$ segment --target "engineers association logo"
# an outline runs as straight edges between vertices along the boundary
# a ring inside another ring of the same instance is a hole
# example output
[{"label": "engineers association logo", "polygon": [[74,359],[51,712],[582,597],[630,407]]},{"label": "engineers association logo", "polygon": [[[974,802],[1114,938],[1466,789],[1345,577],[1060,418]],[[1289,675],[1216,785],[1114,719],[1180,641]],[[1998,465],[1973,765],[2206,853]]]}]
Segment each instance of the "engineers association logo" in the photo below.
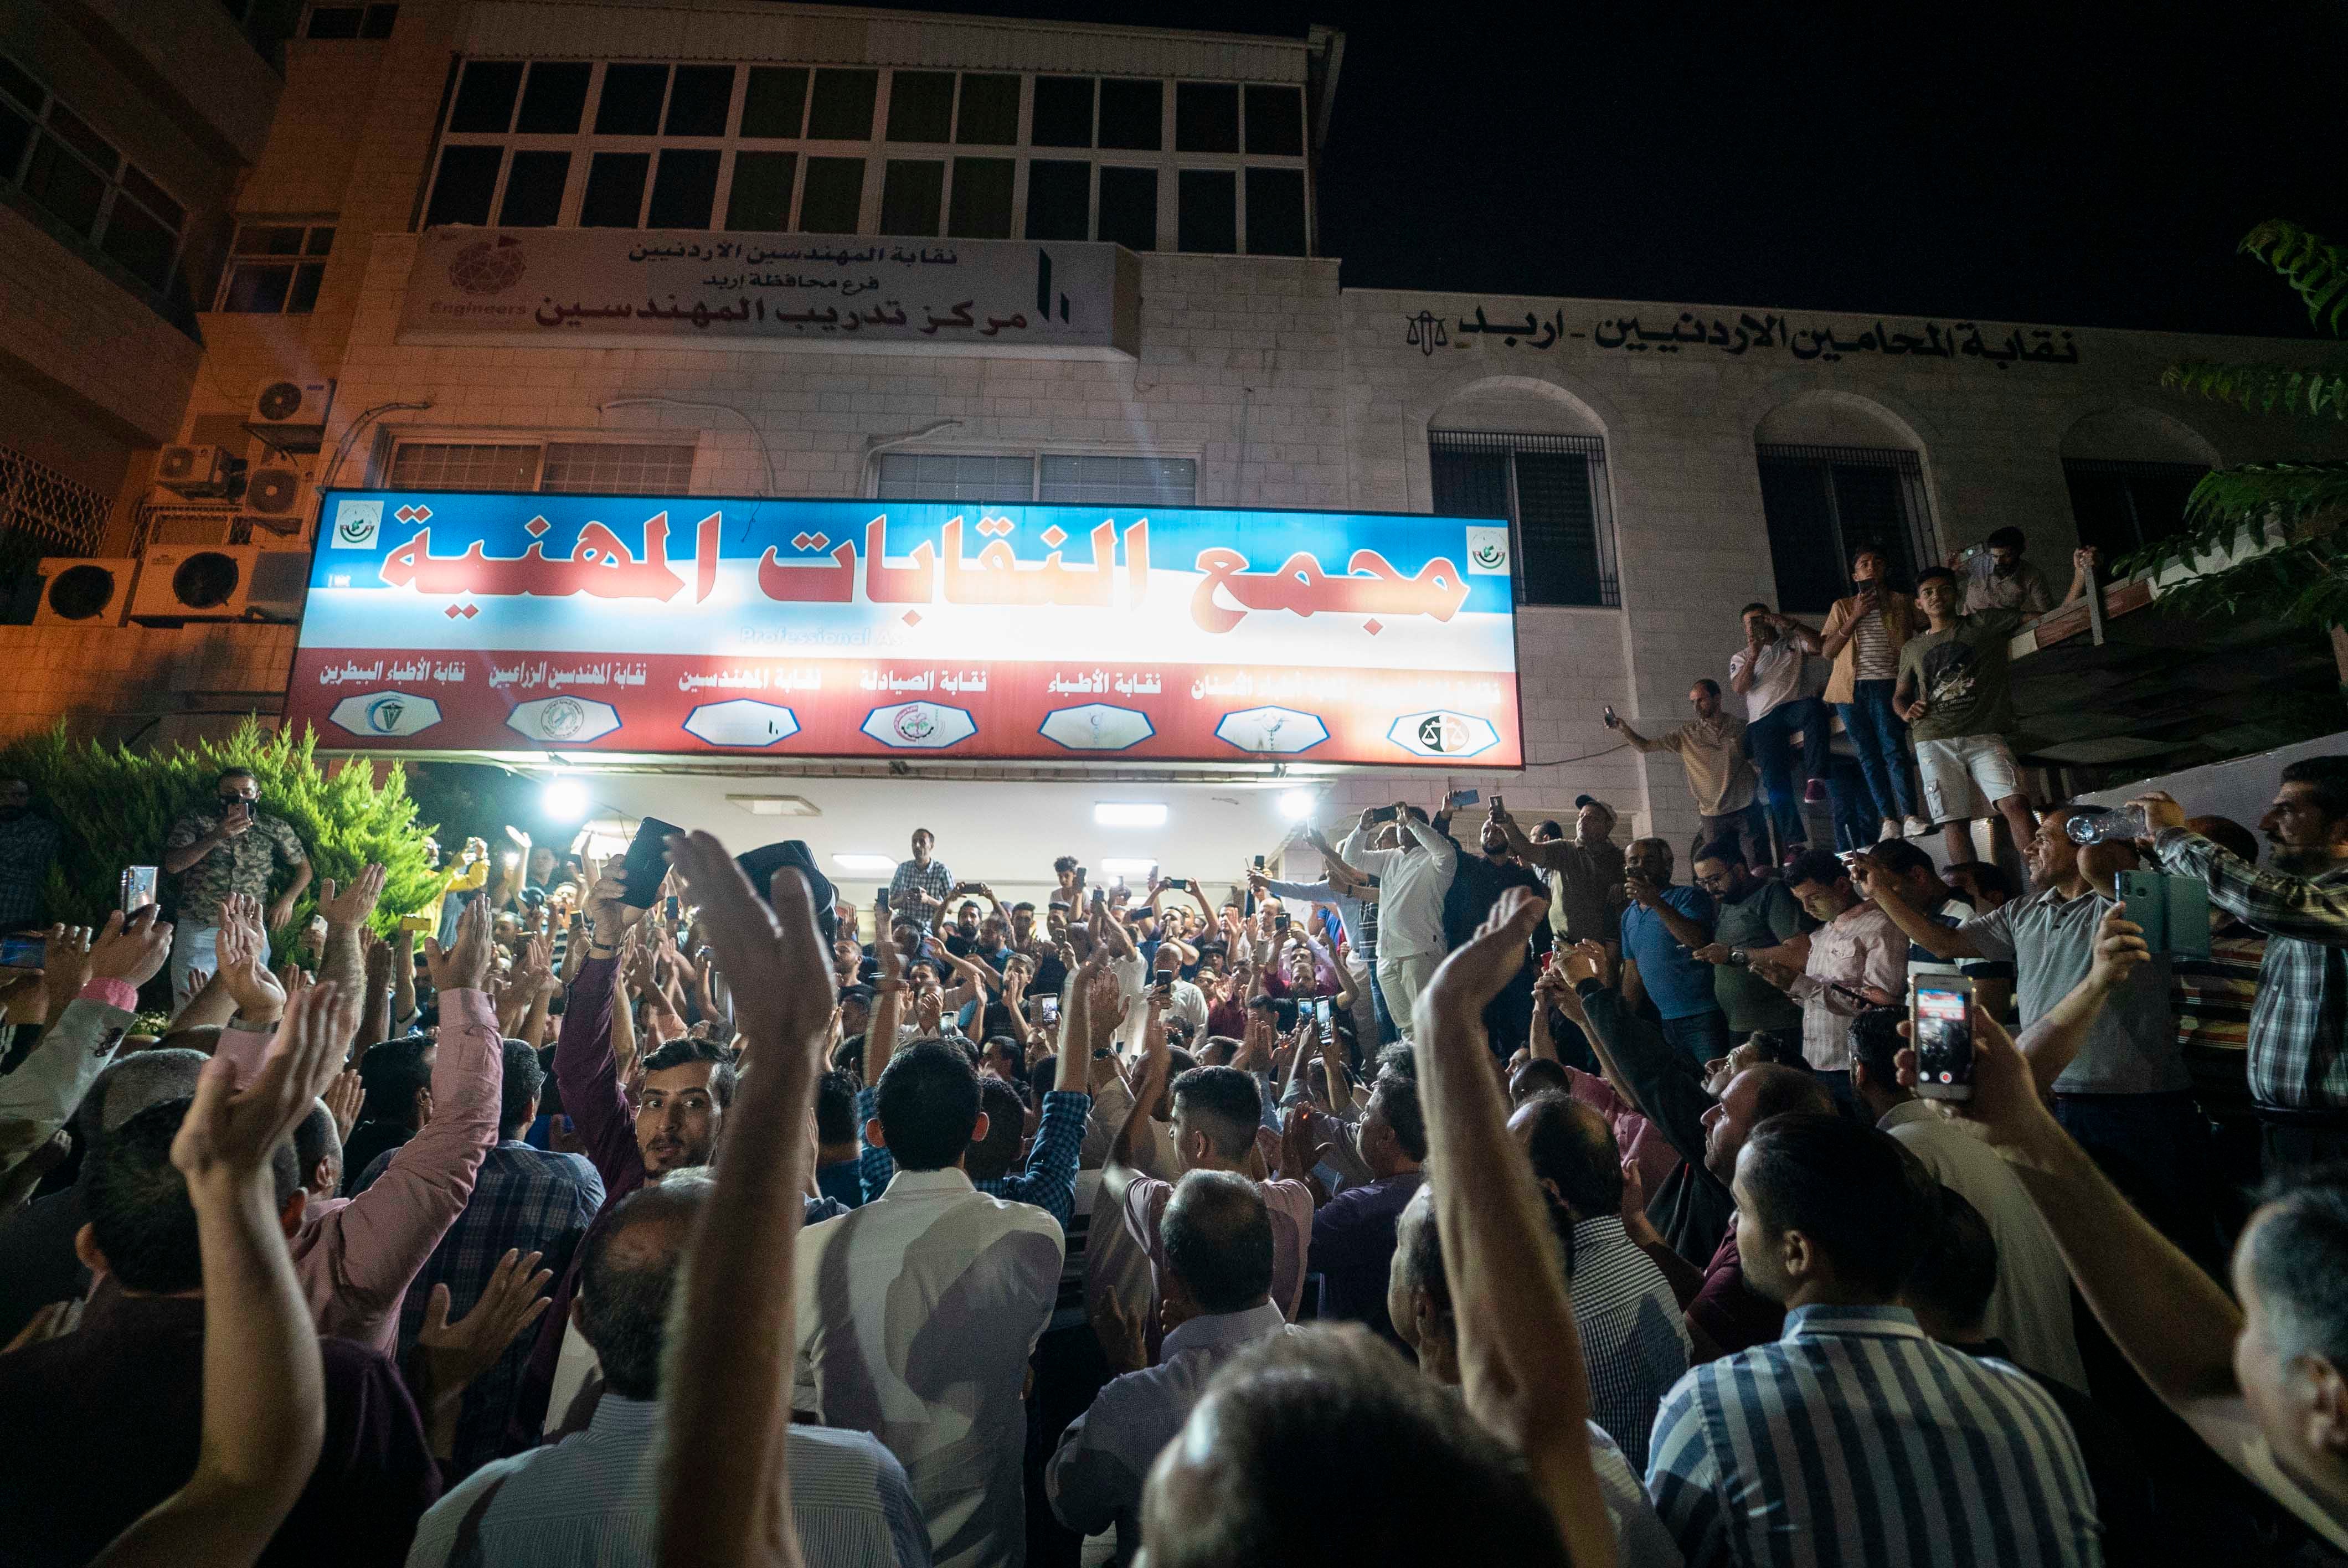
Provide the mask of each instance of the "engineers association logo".
[{"label": "engineers association logo", "polygon": [[1509,528],[1502,526],[1471,526],[1465,528],[1468,573],[1475,575],[1506,575],[1509,569]]},{"label": "engineers association logo", "polygon": [[330,548],[340,549],[367,549],[375,547],[379,537],[384,507],[384,501],[343,499],[337,503],[335,518],[331,532]]},{"label": "engineers association logo", "polygon": [[498,294],[520,281],[526,271],[526,259],[518,238],[501,235],[494,239],[483,238],[459,250],[448,265],[449,284],[468,294],[485,295]]}]

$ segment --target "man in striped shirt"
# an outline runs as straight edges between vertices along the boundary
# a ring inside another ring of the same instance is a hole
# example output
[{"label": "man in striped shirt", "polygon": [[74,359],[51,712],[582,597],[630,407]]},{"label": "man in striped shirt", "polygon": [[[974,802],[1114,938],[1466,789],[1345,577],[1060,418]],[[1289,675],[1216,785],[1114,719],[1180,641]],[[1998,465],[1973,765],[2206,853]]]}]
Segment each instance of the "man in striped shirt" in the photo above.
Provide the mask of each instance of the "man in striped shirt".
[{"label": "man in striped shirt", "polygon": [[2029,1376],[2007,1363],[1975,1358],[1929,1339],[1910,1310],[1893,1304],[1935,1221],[1928,1179],[1888,1134],[1836,1116],[1783,1116],[1756,1128],[1738,1158],[1734,1184],[1740,1249],[1748,1283],[1788,1308],[1784,1338],[1694,1368],[1671,1391],[1657,1416],[1646,1485],[1692,1568],[1723,1564],[2005,1565],[2101,1563],[2101,1532],[2083,1457],[2059,1407]]}]

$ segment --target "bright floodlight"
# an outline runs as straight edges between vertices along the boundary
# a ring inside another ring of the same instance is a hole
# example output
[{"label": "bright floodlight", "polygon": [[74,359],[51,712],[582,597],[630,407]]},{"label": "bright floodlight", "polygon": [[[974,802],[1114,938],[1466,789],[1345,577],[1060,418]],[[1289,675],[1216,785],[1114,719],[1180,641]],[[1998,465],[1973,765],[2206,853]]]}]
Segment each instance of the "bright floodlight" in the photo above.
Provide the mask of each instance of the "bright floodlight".
[{"label": "bright floodlight", "polygon": [[1168,818],[1168,806],[1161,803],[1119,802],[1097,802],[1094,815],[1097,825],[1107,827],[1151,828],[1164,826]]},{"label": "bright floodlight", "polygon": [[1280,798],[1279,806],[1283,817],[1292,821],[1303,819],[1310,815],[1315,803],[1315,797],[1311,791],[1294,790],[1283,794]]},{"label": "bright floodlight", "polygon": [[559,777],[548,782],[541,797],[541,807],[545,815],[554,820],[569,822],[581,820],[587,815],[591,803],[585,788],[573,778]]}]

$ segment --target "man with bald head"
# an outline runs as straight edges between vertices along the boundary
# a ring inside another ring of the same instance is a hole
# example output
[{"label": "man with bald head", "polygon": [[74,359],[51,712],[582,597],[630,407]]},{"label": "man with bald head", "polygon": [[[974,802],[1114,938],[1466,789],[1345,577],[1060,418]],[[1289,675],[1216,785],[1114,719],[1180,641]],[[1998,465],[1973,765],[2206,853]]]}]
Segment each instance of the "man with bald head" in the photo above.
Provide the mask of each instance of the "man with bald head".
[{"label": "man with bald head", "polygon": [[1117,1527],[1118,1564],[1130,1562],[1138,1544],[1143,1483],[1159,1451],[1179,1432],[1214,1372],[1246,1347],[1291,1330],[1271,1299],[1274,1238],[1271,1215],[1257,1184],[1237,1172],[1192,1169],[1174,1189],[1159,1222],[1164,1260],[1159,1286],[1165,1337],[1159,1365],[1115,1378],[1103,1389],[1087,1411],[1066,1428],[1045,1471],[1046,1491],[1056,1513],[1067,1528],[1088,1534]]},{"label": "man with bald head", "polygon": [[1694,1349],[1670,1284],[1654,1260],[1627,1235],[1621,1211],[1625,1181],[1612,1125],[1597,1111],[1560,1092],[1535,1095],[1509,1118],[1509,1130],[1530,1160],[1537,1180],[1570,1225],[1570,1297],[1588,1372],[1591,1418],[1613,1439],[1633,1468],[1643,1471],[1653,1416],[1659,1403],[1688,1366]]}]

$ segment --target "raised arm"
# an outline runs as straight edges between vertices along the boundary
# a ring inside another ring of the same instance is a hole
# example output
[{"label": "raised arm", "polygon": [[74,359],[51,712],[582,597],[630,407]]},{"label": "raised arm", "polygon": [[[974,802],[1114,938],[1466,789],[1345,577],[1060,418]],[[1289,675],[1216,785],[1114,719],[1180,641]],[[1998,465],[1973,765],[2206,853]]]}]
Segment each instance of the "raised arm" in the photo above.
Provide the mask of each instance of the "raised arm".
[{"label": "raised arm", "polygon": [[1549,1505],[1571,1562],[1609,1566],[1616,1560],[1613,1534],[1590,1453],[1588,1381],[1557,1244],[1529,1167],[1512,1148],[1504,1098],[1492,1072],[1481,1014],[1524,962],[1527,939],[1547,904],[1520,886],[1505,893],[1476,936],[1445,959],[1418,1002],[1415,1049],[1432,1168],[1438,1172],[1434,1199],[1446,1271],[1458,1311],[1458,1350],[1465,1400],[1479,1421],[1523,1454],[1534,1484]]},{"label": "raised arm", "polygon": [[138,988],[160,969],[169,953],[172,927],[158,919],[159,908],[149,904],[127,920],[119,912],[113,914],[93,945],[85,928],[55,927],[46,940],[45,980],[49,989],[47,1024],[29,1056],[0,1081],[0,1175],[40,1149],[69,1120],[98,1075],[108,1064],[130,1019]]},{"label": "raised arm", "polygon": [[1406,830],[1435,860],[1440,870],[1447,876],[1456,866],[1458,856],[1458,846],[1453,839],[1405,811],[1400,817]]},{"label": "raised arm", "polygon": [[2203,882],[2208,886],[2209,902],[2263,932],[2331,947],[2348,947],[2348,886],[2326,885],[2271,869],[2262,871],[2209,840],[2182,827],[2183,810],[2166,794],[2154,794],[2129,803],[2146,809],[2156,833],[2152,851],[2163,869]]},{"label": "raised arm", "polygon": [[[334,983],[345,998],[363,999],[367,997],[368,960],[366,943],[371,934],[367,927],[386,881],[386,866],[372,863],[363,866],[357,875],[343,885],[329,877],[322,882],[317,911],[328,923],[321,962],[320,981]],[[355,1040],[343,1040],[346,1055]],[[370,1044],[383,1036],[375,1036],[363,1042]]]},{"label": "raised arm", "polygon": [[693,1242],[664,1393],[674,1441],[661,1475],[660,1560],[664,1568],[798,1568],[801,1559],[791,1508],[787,1442],[796,1346],[796,1244],[813,1155],[807,1127],[836,995],[806,879],[792,867],[777,872],[771,884],[772,908],[759,900],[721,843],[705,833],[670,843],[703,909],[724,971],[734,979],[738,1023],[760,1068],[746,1075],[728,1121],[727,1151]]},{"label": "raised arm", "polygon": [[[1513,854],[1529,864],[1544,870],[1560,871],[1565,869],[1566,856],[1571,847],[1561,842],[1536,843],[1525,835],[1511,815],[1497,807],[1489,812],[1489,820],[1499,827]],[[1627,726],[1620,726],[1627,735]]]},{"label": "raised arm", "polygon": [[355,1000],[328,981],[307,991],[248,1086],[233,1092],[234,1064],[219,1058],[205,1067],[170,1152],[196,1215],[204,1290],[202,1426],[195,1469],[187,1482],[124,1531],[93,1562],[107,1568],[175,1568],[183,1563],[244,1565],[257,1561],[308,1482],[324,1436],[325,1403],[320,1347],[280,1226],[271,1167],[273,1152],[302,1121],[337,1068],[355,1018]]},{"label": "raised arm", "polygon": [[1871,899],[1909,939],[1941,961],[1999,956],[1986,952],[1972,935],[1961,928],[1943,925],[1936,918],[1908,901],[1901,880],[1867,851],[1855,852],[1850,863],[1852,882],[1859,891]]},{"label": "raised arm", "polygon": [[2016,1041],[2041,1093],[2052,1093],[2054,1081],[2076,1056],[2111,994],[2150,954],[2140,926],[2125,918],[2125,905],[2116,905],[2100,919],[2089,973],[2048,1011],[2024,1030]]},{"label": "raised arm", "polygon": [[[623,902],[621,880],[608,875],[595,884],[589,897],[593,936],[589,954],[570,993],[558,1037],[553,1066],[564,1112],[571,1119],[582,1147],[609,1191],[629,1191],[642,1180],[642,1158],[634,1139],[633,1116],[621,1088],[621,1070],[614,1048],[620,944],[644,913]],[[487,898],[476,898],[460,916],[458,941],[462,946],[462,923],[488,906]],[[438,947],[427,939],[427,958]]]}]

